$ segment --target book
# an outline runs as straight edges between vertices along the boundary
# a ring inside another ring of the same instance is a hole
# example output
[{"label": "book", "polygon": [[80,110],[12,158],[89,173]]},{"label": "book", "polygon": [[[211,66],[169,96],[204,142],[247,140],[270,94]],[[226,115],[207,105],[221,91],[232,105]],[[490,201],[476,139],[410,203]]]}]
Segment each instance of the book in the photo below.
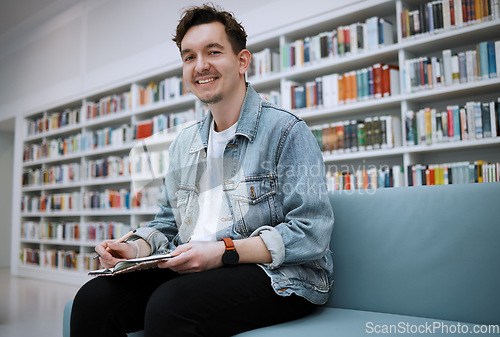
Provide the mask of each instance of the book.
[{"label": "book", "polygon": [[118,262],[114,267],[89,271],[88,275],[93,276],[111,276],[152,268],[156,268],[159,263],[166,261],[173,257],[169,254],[156,254],[150,256],[133,259],[126,260]]}]

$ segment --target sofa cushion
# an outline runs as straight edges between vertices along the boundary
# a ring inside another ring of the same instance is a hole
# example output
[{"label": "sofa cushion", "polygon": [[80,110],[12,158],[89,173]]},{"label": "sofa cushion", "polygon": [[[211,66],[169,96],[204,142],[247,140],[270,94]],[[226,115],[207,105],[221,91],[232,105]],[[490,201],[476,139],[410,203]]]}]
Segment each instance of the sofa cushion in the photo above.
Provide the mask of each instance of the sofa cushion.
[{"label": "sofa cushion", "polygon": [[358,191],[345,191],[331,195],[335,218],[331,247],[334,265],[334,291],[327,305],[340,308],[362,310],[485,324],[500,324],[500,183],[475,184],[400,188]]},{"label": "sofa cushion", "polygon": [[[386,331],[392,332],[396,331],[397,336],[410,336],[421,335],[422,330],[430,335],[449,336],[455,336],[459,333],[473,332],[477,329],[483,329],[481,336],[498,336],[499,327],[490,327],[488,332],[488,326],[476,326],[472,324],[468,324],[407,316],[346,309],[331,308],[323,306],[318,308],[307,317],[294,321],[250,331],[236,335],[243,337],[276,337],[333,336],[348,337],[379,335],[386,335]],[[64,320],[63,337],[69,337],[69,324],[72,301],[66,304],[64,312]],[[129,337],[144,337],[144,331],[128,334]],[[477,333],[469,335],[480,335]]]},{"label": "sofa cushion", "polygon": [[[407,316],[337,308],[321,307],[308,316],[295,321],[250,331],[236,335],[243,337],[277,337],[332,336],[347,337],[368,336],[379,335],[418,336],[422,335],[455,336],[476,331],[473,329],[482,329],[487,332],[488,326],[477,326],[470,324]],[[498,326],[491,328],[490,333],[475,333],[470,336],[498,336]]]}]

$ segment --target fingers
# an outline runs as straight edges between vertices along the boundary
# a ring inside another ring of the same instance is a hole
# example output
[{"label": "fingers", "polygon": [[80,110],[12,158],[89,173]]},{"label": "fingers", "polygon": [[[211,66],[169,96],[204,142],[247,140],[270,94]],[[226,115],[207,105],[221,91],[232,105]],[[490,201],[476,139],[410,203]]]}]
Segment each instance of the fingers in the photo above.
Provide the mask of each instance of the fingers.
[{"label": "fingers", "polygon": [[222,266],[222,261],[221,256],[218,252],[224,250],[224,242],[194,242],[182,245],[176,248],[171,254],[174,257],[165,262],[159,264],[159,268],[169,268],[174,271],[182,274],[196,272],[216,268]]},{"label": "fingers", "polygon": [[[106,240],[96,245],[95,250],[100,256],[100,262],[103,267],[108,268],[115,266],[117,262],[127,259],[131,253],[132,248],[135,249],[135,247],[130,247],[129,243],[116,243],[112,240]],[[134,253],[132,257],[135,257],[135,253]]]}]

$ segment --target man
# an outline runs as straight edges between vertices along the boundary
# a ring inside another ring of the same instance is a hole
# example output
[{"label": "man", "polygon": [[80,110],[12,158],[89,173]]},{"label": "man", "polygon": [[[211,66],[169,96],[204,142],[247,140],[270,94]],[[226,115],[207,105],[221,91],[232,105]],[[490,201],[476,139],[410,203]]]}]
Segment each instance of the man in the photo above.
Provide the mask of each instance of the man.
[{"label": "man", "polygon": [[71,336],[122,336],[126,333],[144,329],[147,336],[229,336],[245,331],[304,317],[317,305],[326,302],[332,285],[331,254],[328,247],[333,224],[333,214],[326,192],[324,168],[321,153],[311,132],[302,120],[262,100],[244,78],[252,57],[246,47],[246,32],[230,13],[206,5],[188,9],[179,23],[174,40],[179,48],[183,64],[183,79],[193,93],[209,106],[210,111],[204,120],[183,130],[170,147],[170,162],[159,211],[148,227],[140,228],[127,242],[117,243],[107,240],[95,247],[103,266],[112,267],[120,260],[170,251],[174,257],[160,264],[160,268],[117,276],[96,278],[84,285],[75,298],[71,320]]}]

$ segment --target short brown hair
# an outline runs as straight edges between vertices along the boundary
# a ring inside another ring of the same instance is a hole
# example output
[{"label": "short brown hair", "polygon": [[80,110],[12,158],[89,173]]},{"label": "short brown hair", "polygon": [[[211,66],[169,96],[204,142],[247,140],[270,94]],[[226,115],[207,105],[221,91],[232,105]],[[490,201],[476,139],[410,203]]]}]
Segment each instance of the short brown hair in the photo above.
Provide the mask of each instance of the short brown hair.
[{"label": "short brown hair", "polygon": [[223,24],[230,43],[235,54],[238,54],[241,50],[246,49],[246,45],[247,35],[243,27],[234,17],[232,13],[224,11],[220,8],[216,7],[212,4],[205,4],[201,6],[194,6],[186,9],[183,13],[183,15],[177,26],[175,36],[172,38],[181,52],[181,42],[188,30],[194,26],[215,22],[219,22]]}]

